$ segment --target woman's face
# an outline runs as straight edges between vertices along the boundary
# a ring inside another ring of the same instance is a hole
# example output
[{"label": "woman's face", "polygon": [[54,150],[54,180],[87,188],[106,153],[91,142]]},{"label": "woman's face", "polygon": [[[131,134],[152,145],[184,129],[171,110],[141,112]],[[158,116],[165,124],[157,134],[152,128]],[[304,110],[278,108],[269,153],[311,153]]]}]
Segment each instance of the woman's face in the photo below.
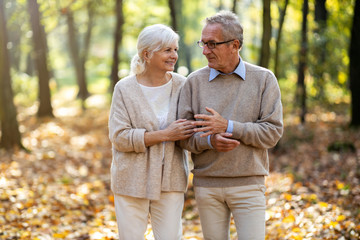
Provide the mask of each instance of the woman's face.
[{"label": "woman's face", "polygon": [[168,45],[156,52],[154,52],[147,65],[148,69],[154,69],[163,71],[167,72],[168,71],[173,71],[178,58],[178,45],[177,41],[173,43]]}]

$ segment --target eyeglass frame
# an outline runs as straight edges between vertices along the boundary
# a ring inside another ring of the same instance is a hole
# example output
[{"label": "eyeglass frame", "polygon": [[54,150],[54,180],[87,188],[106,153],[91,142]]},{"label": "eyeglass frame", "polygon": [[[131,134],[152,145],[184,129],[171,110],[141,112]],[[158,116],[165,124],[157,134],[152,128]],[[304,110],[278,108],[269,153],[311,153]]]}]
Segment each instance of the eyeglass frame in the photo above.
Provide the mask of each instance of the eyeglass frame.
[{"label": "eyeglass frame", "polygon": [[[219,45],[231,42],[232,41],[236,40],[237,39],[233,39],[231,40],[220,42],[211,42],[213,41],[204,42],[201,40],[197,41],[197,43],[200,48],[204,48],[205,46],[205,45],[210,49],[215,49],[217,44],[218,45]],[[212,44],[214,44],[214,47],[209,47],[208,43],[209,45],[209,43]],[[200,46],[201,42],[203,45],[204,46]]]}]

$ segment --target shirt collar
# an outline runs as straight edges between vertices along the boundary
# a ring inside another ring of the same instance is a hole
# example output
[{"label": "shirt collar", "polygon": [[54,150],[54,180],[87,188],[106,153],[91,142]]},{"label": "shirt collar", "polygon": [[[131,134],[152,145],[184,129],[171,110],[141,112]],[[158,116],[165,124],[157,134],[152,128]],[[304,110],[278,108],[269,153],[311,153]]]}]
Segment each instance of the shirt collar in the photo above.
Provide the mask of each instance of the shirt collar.
[{"label": "shirt collar", "polygon": [[245,65],[241,58],[239,57],[240,60],[238,65],[234,71],[230,73],[226,74],[219,71],[215,69],[211,68],[210,69],[209,81],[211,81],[216,78],[219,74],[224,75],[229,75],[233,74],[233,73],[238,75],[239,76],[244,80],[245,80],[246,71],[245,70]]}]

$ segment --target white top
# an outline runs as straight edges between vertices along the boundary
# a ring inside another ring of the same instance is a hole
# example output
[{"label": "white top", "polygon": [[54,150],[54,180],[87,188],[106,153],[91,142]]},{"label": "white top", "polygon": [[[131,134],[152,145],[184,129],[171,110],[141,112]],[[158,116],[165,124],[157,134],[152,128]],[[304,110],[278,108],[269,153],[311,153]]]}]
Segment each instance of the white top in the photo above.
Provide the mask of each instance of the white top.
[{"label": "white top", "polygon": [[145,96],[152,108],[159,121],[159,126],[161,130],[166,128],[166,122],[169,109],[170,100],[172,87],[172,79],[165,84],[160,86],[154,87],[150,87],[139,84],[140,85]]}]

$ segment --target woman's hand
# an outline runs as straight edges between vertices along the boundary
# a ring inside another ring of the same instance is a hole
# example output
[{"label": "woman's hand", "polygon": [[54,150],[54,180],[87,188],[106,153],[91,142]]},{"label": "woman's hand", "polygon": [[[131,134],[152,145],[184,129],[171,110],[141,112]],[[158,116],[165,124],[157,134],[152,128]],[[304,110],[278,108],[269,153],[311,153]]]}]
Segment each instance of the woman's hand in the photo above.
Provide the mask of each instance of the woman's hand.
[{"label": "woman's hand", "polygon": [[164,129],[166,136],[167,141],[173,141],[182,140],[186,139],[190,137],[194,134],[194,125],[191,123],[194,121],[189,121],[185,119],[178,119],[170,124],[166,129]]},{"label": "woman's hand", "polygon": [[189,121],[185,119],[180,119],[171,123],[168,127],[163,130],[154,131],[150,132],[145,132],[144,137],[145,146],[147,147],[163,142],[168,141],[172,141],[183,140],[190,137],[194,134],[194,127],[192,124],[193,121]]}]

